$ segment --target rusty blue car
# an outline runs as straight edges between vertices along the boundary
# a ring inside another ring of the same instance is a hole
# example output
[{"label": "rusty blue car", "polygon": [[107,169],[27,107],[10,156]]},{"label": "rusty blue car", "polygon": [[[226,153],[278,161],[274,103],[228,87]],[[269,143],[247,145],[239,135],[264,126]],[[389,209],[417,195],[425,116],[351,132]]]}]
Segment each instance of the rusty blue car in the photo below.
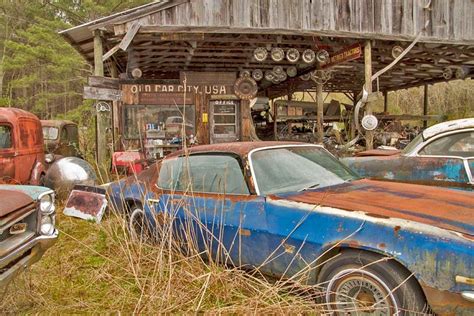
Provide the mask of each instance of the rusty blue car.
[{"label": "rusty blue car", "polygon": [[361,152],[355,157],[344,158],[340,160],[361,176],[380,180],[405,182],[418,184],[439,186],[470,191],[474,190],[474,118],[466,118],[441,123],[431,126],[421,133],[401,151],[378,149]]},{"label": "rusty blue car", "polygon": [[176,239],[181,237],[184,229],[192,228],[196,247],[218,259],[224,253],[223,262],[245,269],[256,269],[264,274],[285,278],[311,286],[318,290],[328,309],[344,314],[356,311],[380,315],[400,315],[429,312],[444,314],[473,315],[474,309],[474,193],[427,186],[362,179],[321,146],[301,143],[275,142],[244,142],[198,146],[172,154],[138,175],[110,184],[108,191],[112,204],[119,210],[127,213],[130,229],[140,235],[146,230],[157,230],[172,218]]}]

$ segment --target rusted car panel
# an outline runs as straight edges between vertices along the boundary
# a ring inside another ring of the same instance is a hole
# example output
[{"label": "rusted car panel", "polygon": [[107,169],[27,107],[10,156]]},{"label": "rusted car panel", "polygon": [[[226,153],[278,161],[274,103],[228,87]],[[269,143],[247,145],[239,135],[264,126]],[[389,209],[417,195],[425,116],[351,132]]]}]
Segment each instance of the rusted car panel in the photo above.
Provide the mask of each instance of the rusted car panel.
[{"label": "rusted car panel", "polygon": [[47,249],[53,245],[58,235],[58,233],[54,225],[55,217],[54,196],[54,192],[47,188],[42,187],[30,186],[0,185],[0,197],[2,201],[0,205],[0,288],[5,286],[20,272],[39,260],[43,255]]},{"label": "rusted car panel", "polygon": [[82,157],[79,148],[79,138],[78,125],[72,121],[62,120],[41,120],[41,122],[46,152],[65,157]]},{"label": "rusted car panel", "polygon": [[45,173],[45,166],[43,140],[40,121],[36,116],[28,112],[19,109],[11,108],[0,108],[0,181],[4,183],[27,184],[31,184],[36,185],[40,183],[42,177]]},{"label": "rusted car panel", "polygon": [[[268,156],[275,161],[285,161],[286,157],[281,155],[281,151],[307,149],[316,151],[326,159],[325,168],[340,167],[344,174],[351,174],[320,147],[305,144],[272,142],[220,144],[194,147],[189,150],[190,157],[203,155],[208,158],[228,154],[238,160],[250,194],[231,194],[196,192],[184,192],[179,189],[171,190],[163,188],[161,178],[166,177],[166,166],[185,153],[181,151],[168,157],[137,176],[111,184],[108,191],[112,205],[125,212],[130,209],[129,205],[142,205],[147,219],[152,227],[161,223],[155,218],[175,218],[173,225],[178,237],[187,223],[196,229],[196,245],[200,251],[207,249],[216,257],[223,246],[229,256],[225,261],[241,267],[258,267],[260,272],[276,276],[294,277],[311,268],[303,280],[313,285],[320,279],[318,274],[328,261],[335,260],[348,249],[355,249],[388,257],[407,269],[416,279],[433,310],[440,313],[474,313],[474,303],[463,298],[462,293],[474,293],[474,285],[458,282],[457,276],[473,279],[474,263],[474,193],[449,190],[438,188],[358,179],[354,177],[332,184],[314,175],[315,183],[298,188],[289,183],[282,183],[278,193],[266,193],[263,183],[275,184],[270,178],[266,179],[256,167],[257,153],[268,151]],[[295,163],[294,170],[300,174],[309,173],[310,179],[312,173],[305,171],[303,159]],[[279,173],[285,170],[276,168],[274,172]],[[192,159],[188,159],[192,174]]]},{"label": "rusted car panel", "polygon": [[402,152],[395,150],[374,150],[357,153],[356,157],[344,158],[340,160],[363,177],[445,187],[474,191],[474,173],[471,162],[474,158],[474,118],[468,118],[459,120],[444,122],[430,127],[417,136]]}]

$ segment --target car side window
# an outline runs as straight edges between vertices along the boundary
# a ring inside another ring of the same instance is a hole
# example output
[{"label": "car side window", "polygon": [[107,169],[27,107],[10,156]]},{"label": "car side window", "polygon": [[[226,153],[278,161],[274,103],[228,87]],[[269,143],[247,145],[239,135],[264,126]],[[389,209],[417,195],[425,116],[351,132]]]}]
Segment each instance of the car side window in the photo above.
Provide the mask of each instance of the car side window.
[{"label": "car side window", "polygon": [[230,155],[211,154],[213,155],[192,155],[188,157],[180,157],[164,161],[159,173],[158,186],[164,189],[179,191],[189,191],[205,193],[245,194],[250,194],[241,168],[237,159]]},{"label": "car side window", "polygon": [[442,137],[433,141],[420,150],[418,154],[422,155],[448,156],[469,157],[474,157],[474,132],[463,132]]},{"label": "car side window", "polygon": [[0,149],[7,149],[12,147],[12,142],[11,127],[6,125],[0,125]]}]

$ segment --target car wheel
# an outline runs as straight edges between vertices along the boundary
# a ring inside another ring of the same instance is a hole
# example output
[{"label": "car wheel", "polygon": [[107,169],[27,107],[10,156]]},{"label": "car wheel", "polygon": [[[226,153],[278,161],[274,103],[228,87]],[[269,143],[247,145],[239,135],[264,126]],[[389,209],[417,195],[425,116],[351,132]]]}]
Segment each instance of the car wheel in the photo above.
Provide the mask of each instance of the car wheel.
[{"label": "car wheel", "polygon": [[128,228],[132,239],[138,241],[147,241],[150,236],[146,217],[142,206],[135,204],[130,208],[130,212],[128,218]]},{"label": "car wheel", "polygon": [[349,250],[343,252],[337,257],[325,264],[321,270],[317,282],[323,287],[325,300],[329,310],[339,315],[406,315],[423,313],[427,312],[426,300],[422,291],[415,278],[396,262],[390,258],[367,252]]}]

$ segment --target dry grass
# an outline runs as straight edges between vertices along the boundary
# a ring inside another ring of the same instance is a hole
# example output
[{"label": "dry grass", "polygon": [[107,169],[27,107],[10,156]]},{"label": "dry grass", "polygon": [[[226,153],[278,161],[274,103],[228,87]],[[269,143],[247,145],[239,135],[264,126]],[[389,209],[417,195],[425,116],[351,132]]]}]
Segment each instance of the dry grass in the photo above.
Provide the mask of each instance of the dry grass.
[{"label": "dry grass", "polygon": [[265,280],[257,274],[253,274],[202,259],[197,253],[182,253],[170,235],[160,242],[152,244],[134,241],[129,238],[124,220],[117,216],[109,216],[100,225],[60,215],[57,221],[61,235],[56,245],[47,252],[43,259],[9,285],[0,303],[0,310],[10,313],[107,313],[114,312],[137,313],[176,312],[191,312],[204,311],[214,313],[316,313],[319,306],[315,301],[293,284]]}]

